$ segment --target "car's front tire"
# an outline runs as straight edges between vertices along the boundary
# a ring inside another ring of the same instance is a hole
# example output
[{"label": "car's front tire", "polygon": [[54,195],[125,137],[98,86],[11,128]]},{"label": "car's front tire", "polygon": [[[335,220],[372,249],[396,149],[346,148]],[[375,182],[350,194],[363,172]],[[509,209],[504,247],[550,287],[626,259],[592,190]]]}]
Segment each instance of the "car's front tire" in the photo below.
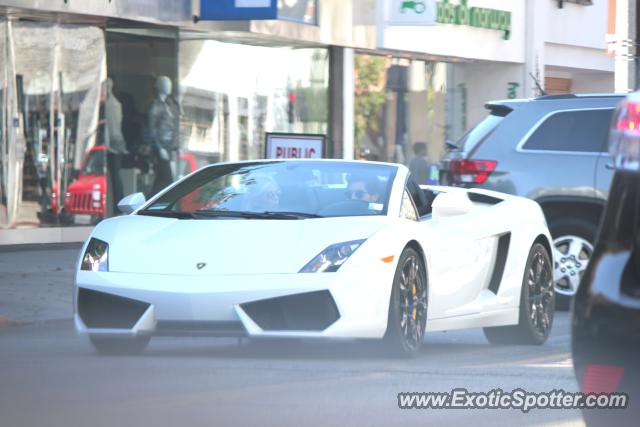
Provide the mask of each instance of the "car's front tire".
[{"label": "car's front tire", "polygon": [[406,248],[401,254],[394,277],[390,301],[387,330],[384,338],[385,346],[390,353],[397,356],[410,357],[414,356],[419,352],[426,328],[428,292],[427,287],[427,274],[421,256],[412,248]]},{"label": "car's front tire", "polygon": [[519,321],[517,325],[484,328],[484,333],[490,343],[497,344],[518,344],[541,345],[547,340],[552,326],[555,307],[555,297],[553,275],[553,269],[548,251],[541,243],[535,243],[530,250],[527,260],[522,285],[519,312]]},{"label": "car's front tire", "polygon": [[92,345],[99,353],[106,354],[137,354],[142,352],[147,346],[151,338],[150,336],[141,336],[121,338],[107,337],[96,335],[90,335],[89,338]]}]

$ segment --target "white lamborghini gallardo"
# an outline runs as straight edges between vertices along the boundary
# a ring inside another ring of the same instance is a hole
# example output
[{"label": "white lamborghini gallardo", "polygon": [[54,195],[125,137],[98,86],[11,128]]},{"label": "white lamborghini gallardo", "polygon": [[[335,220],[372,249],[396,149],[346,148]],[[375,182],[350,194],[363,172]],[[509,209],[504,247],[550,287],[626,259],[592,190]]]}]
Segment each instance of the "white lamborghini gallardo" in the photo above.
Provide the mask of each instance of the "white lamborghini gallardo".
[{"label": "white lamborghini gallardo", "polygon": [[146,202],[140,193],[125,197],[119,207],[127,214],[100,222],[82,249],[76,273],[74,307],[76,329],[88,335],[98,351],[142,350],[154,335],[202,334],[211,336],[364,338],[385,339],[387,347],[407,356],[419,351],[425,331],[483,327],[489,342],[543,344],[551,330],[554,308],[552,243],[541,208],[531,200],[488,191],[418,185],[404,165],[334,160],[287,160],[228,163],[208,166],[185,177]]}]

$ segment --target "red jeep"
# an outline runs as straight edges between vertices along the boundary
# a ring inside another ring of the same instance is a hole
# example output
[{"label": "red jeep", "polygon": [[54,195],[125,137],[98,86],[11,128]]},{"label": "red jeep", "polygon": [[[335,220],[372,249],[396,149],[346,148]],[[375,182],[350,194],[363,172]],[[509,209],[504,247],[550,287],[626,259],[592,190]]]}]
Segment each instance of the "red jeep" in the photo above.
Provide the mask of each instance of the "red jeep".
[{"label": "red jeep", "polygon": [[[106,146],[93,146],[86,155],[77,179],[70,184],[65,195],[62,215],[66,217],[66,221],[82,224],[94,224],[106,216],[106,200],[107,190],[106,167]],[[188,153],[180,153],[178,166],[179,170],[179,178],[197,169],[195,155]]]},{"label": "red jeep", "polygon": [[77,179],[70,184],[65,195],[64,202],[64,212],[68,215],[75,215],[74,222],[81,223],[92,223],[106,216],[106,192],[107,188],[106,169],[106,146],[93,146],[85,156],[84,160]]}]

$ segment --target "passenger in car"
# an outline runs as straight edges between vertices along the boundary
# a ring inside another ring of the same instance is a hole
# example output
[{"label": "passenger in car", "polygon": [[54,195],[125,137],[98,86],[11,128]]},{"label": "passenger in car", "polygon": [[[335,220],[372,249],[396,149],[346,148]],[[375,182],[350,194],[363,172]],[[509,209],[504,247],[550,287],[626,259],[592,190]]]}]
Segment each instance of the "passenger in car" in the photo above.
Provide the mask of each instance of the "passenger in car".
[{"label": "passenger in car", "polygon": [[375,176],[365,175],[353,175],[348,178],[347,197],[352,200],[359,200],[369,202],[378,202],[381,193],[379,180]]}]

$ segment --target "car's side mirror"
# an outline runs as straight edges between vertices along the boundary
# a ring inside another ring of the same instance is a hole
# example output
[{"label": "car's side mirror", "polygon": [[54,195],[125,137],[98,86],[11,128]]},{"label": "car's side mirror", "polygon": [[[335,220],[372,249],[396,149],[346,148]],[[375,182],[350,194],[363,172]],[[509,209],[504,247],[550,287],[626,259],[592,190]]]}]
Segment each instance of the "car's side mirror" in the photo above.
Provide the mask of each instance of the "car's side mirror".
[{"label": "car's side mirror", "polygon": [[464,191],[455,191],[448,193],[441,193],[436,196],[432,204],[432,216],[434,219],[461,215],[471,212],[473,208],[473,204]]},{"label": "car's side mirror", "polygon": [[144,194],[140,192],[125,196],[118,204],[118,208],[122,213],[129,214],[133,212],[142,206],[146,201]]}]

